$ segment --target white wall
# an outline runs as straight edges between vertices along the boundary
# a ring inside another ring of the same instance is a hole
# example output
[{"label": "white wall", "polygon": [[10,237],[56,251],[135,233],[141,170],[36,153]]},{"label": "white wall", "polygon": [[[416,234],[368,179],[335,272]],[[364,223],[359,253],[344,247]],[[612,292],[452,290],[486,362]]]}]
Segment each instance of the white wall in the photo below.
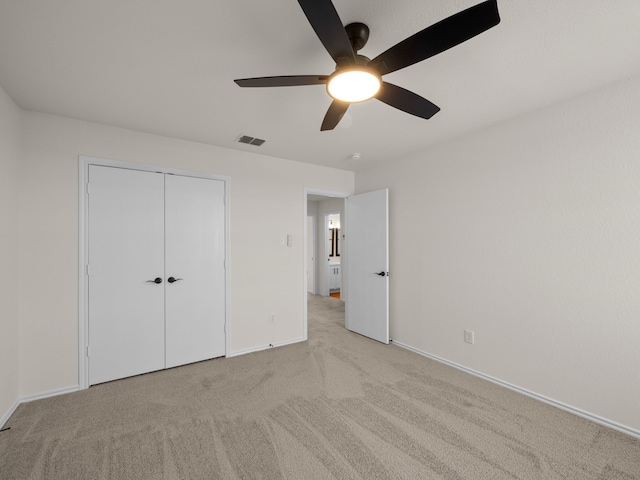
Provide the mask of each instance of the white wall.
[{"label": "white wall", "polygon": [[[78,321],[78,154],[230,176],[231,180],[231,268],[230,272],[231,354],[303,339],[304,259],[304,188],[353,192],[354,174],[349,172],[141,133],[37,113],[23,112],[24,141],[20,182],[21,198],[20,258],[22,275],[20,283],[20,395],[30,395],[78,385],[77,333]],[[293,234],[293,247],[279,247],[280,236]],[[268,317],[271,312],[276,313],[276,322],[270,325]]]},{"label": "white wall", "polygon": [[[636,78],[527,115],[439,147],[356,175],[357,193],[384,187],[390,187],[391,336],[394,340],[640,432],[640,78]],[[475,331],[476,345],[463,343],[463,328]]]},{"label": "white wall", "polygon": [[317,201],[308,201],[307,204],[307,214],[310,215],[317,215],[318,211],[319,202]]},{"label": "white wall", "polygon": [[19,275],[18,251],[19,239],[19,201],[18,178],[21,143],[21,117],[20,110],[0,87],[0,336],[2,340],[0,346],[0,427],[4,422],[4,417],[15,404],[19,395],[19,354],[18,350],[19,330],[18,279]]}]

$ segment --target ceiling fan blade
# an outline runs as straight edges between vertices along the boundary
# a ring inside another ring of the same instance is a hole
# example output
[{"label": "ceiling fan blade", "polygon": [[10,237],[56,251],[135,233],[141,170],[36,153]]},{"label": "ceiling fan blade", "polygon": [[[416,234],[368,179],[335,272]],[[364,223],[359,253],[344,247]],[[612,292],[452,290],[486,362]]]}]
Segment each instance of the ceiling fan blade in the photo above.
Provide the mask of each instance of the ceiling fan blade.
[{"label": "ceiling fan blade", "polygon": [[352,46],[344,27],[333,4],[330,0],[297,0],[315,32],[327,51],[338,65],[349,64],[355,64],[355,58]]},{"label": "ceiling fan blade", "polygon": [[428,100],[410,91],[398,86],[391,84],[387,82],[383,82],[381,88],[375,97],[379,100],[393,107],[405,112],[425,119],[429,119],[441,109]]},{"label": "ceiling fan blade", "polygon": [[491,28],[499,23],[500,19],[496,0],[489,0],[462,11],[426,28],[392,47],[370,61],[368,66],[373,68],[382,75],[404,68],[447,50]]},{"label": "ceiling fan blade", "polygon": [[323,120],[321,127],[321,131],[331,130],[335,128],[342,118],[346,112],[350,104],[347,102],[342,102],[335,99],[330,106]]},{"label": "ceiling fan blade", "polygon": [[314,85],[325,84],[329,76],[323,75],[305,75],[303,76],[279,76],[237,79],[233,81],[241,87],[269,87],[292,86]]}]

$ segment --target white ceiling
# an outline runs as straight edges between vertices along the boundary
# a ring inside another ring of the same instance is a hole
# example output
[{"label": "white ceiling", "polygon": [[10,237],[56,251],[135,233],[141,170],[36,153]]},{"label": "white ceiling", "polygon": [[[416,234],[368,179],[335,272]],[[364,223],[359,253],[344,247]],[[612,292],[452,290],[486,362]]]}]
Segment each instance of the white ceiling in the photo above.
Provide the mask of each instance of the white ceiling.
[{"label": "white ceiling", "polygon": [[[320,132],[319,127],[330,102],[323,86],[241,89],[232,82],[236,78],[278,75],[330,74],[335,67],[295,0],[250,1],[246,0],[1,0],[0,5],[0,86],[23,108],[162,135],[356,171],[376,162],[388,161],[622,79],[640,74],[640,0],[498,0],[502,22],[496,27],[440,55],[386,76],[385,80],[418,93],[443,109],[428,121],[401,112],[375,100],[352,106],[334,131]],[[431,24],[480,2],[476,0],[333,0],[344,24],[359,20],[370,26],[370,41],[360,53],[372,58],[392,45]],[[240,133],[268,140],[261,148],[234,142]],[[349,158],[355,152],[363,154],[359,161]]]}]

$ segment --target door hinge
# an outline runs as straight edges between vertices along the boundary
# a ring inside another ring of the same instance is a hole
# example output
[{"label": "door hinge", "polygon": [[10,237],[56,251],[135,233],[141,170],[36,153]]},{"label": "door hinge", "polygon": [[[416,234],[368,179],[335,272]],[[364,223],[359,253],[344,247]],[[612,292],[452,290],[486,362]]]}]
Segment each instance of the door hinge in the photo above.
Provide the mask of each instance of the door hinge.
[{"label": "door hinge", "polygon": [[90,348],[87,344],[86,349],[86,356],[89,357],[90,357]]},{"label": "door hinge", "polygon": [[90,192],[90,185],[87,181],[86,186],[86,193],[89,194]]},{"label": "door hinge", "polygon": [[89,276],[90,274],[90,266],[88,263],[86,266],[86,275]]}]

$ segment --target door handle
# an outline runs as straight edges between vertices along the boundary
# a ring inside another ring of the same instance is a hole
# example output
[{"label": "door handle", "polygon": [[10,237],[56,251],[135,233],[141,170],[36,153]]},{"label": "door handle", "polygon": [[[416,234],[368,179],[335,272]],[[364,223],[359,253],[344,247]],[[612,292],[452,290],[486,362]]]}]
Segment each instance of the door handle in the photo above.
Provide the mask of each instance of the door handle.
[{"label": "door handle", "polygon": [[167,281],[172,284],[173,283],[179,281],[184,279],[180,278],[169,277]]},{"label": "door handle", "polygon": [[145,282],[148,283],[153,283],[158,284],[162,283],[162,279],[159,277],[158,277],[153,280],[149,280]]},{"label": "door handle", "polygon": [[387,273],[383,271],[375,273],[376,275],[384,277],[385,276],[387,276]]}]

